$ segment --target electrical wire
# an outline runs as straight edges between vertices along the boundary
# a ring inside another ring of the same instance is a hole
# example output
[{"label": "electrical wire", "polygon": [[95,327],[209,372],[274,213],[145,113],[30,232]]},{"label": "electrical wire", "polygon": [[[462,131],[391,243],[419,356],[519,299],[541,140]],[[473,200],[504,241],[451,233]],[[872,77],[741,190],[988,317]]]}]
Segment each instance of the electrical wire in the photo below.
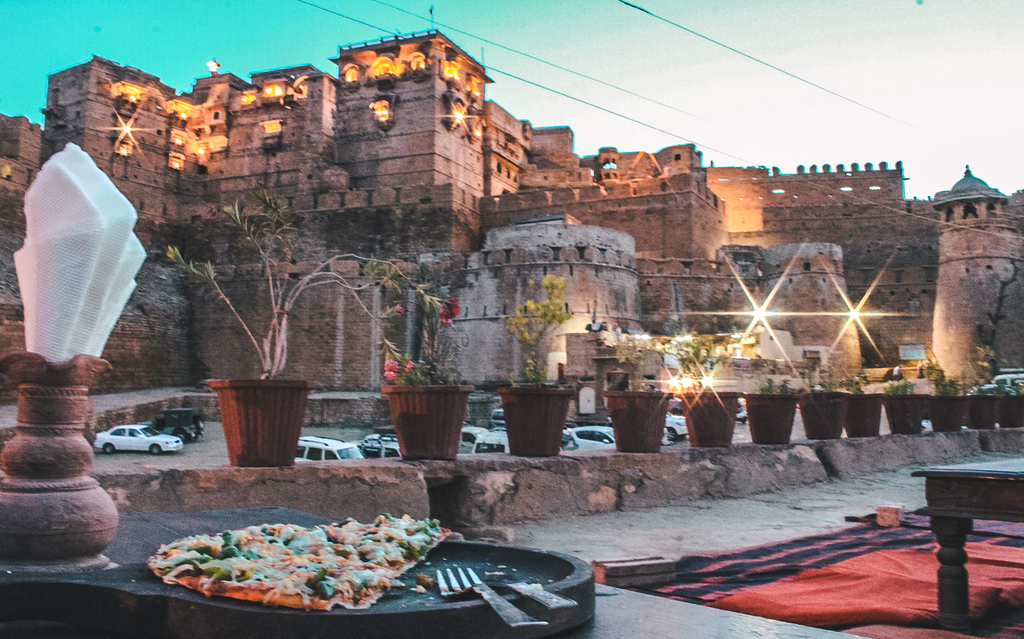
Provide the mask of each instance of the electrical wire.
[{"label": "electrical wire", "polygon": [[466,31],[457,28],[422,16],[382,0],[369,0],[375,3],[392,9],[399,12],[437,25],[450,31],[464,35],[484,43],[527,58],[562,71],[588,80],[654,104],[703,121],[722,126],[718,123],[703,117],[622,87],[570,68],[554,63],[531,54]]},{"label": "electrical wire", "polygon": [[297,2],[326,12],[362,25],[393,35],[401,35],[396,31],[392,31],[363,21],[327,8],[313,3],[306,0],[296,0]]},{"label": "electrical wire", "polygon": [[911,128],[918,129],[918,127],[883,112],[795,74],[705,35],[653,12],[643,7],[626,0],[618,0],[618,2],[687,32],[691,34],[776,71],[796,80],[848,102]]}]

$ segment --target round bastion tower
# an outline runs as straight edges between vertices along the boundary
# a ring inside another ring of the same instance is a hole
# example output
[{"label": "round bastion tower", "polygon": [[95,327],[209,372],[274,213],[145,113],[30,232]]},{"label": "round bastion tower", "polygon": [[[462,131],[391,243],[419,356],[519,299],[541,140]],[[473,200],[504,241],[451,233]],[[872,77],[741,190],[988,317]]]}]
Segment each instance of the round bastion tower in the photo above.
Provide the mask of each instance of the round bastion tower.
[{"label": "round bastion tower", "polygon": [[939,266],[933,325],[932,349],[939,364],[947,373],[956,374],[979,361],[979,346],[993,349],[999,367],[1021,366],[1024,362],[1024,343],[1019,338],[1024,328],[1024,239],[1016,223],[1002,208],[1008,201],[1008,197],[973,175],[968,166],[964,177],[949,190],[935,194],[933,205],[939,216]]}]

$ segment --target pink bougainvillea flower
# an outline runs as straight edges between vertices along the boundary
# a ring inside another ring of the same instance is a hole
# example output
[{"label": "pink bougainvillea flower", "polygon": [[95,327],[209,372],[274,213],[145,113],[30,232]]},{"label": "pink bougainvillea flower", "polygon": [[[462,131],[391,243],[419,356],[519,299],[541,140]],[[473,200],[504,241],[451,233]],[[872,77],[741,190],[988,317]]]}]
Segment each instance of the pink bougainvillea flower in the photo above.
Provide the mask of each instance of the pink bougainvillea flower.
[{"label": "pink bougainvillea flower", "polygon": [[392,381],[396,380],[399,376],[397,372],[393,371],[387,371],[383,374],[386,381]]},{"label": "pink bougainvillea flower", "polygon": [[451,323],[454,318],[457,317],[460,311],[459,302],[457,297],[451,297],[446,300],[439,311],[438,315],[441,322],[447,324]]},{"label": "pink bougainvillea flower", "polygon": [[405,310],[403,306],[399,304],[395,306],[394,311],[397,314],[404,314]]},{"label": "pink bougainvillea flower", "polygon": [[411,361],[410,361],[406,363],[405,370],[407,371],[411,371],[415,368],[415,363]]},{"label": "pink bougainvillea flower", "polygon": [[399,362],[395,360],[389,359],[385,361],[385,365],[384,367],[386,372],[392,372],[397,373],[399,366]]}]

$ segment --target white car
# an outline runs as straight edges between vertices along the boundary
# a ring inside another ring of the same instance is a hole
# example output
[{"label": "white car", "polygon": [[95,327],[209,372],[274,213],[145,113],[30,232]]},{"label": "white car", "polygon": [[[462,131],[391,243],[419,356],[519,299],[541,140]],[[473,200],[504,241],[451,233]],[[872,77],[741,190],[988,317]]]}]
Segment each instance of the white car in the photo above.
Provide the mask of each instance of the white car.
[{"label": "white car", "polygon": [[467,424],[462,426],[461,439],[459,447],[459,453],[470,453],[474,452],[476,443],[482,434],[489,433],[488,429]]},{"label": "white car", "polygon": [[612,427],[595,425],[568,428],[563,431],[563,437],[562,450],[570,450],[615,449],[614,431]]},{"label": "white car", "polygon": [[686,437],[687,432],[685,416],[667,413],[666,416],[665,427],[666,439],[670,443],[678,441]]},{"label": "white car", "polygon": [[372,434],[363,438],[359,444],[361,451],[366,458],[400,458],[401,455],[399,443],[396,435],[390,434]]},{"label": "white car", "polygon": [[129,451],[147,451],[155,455],[165,452],[183,450],[183,441],[179,437],[160,434],[148,424],[135,424],[116,427],[107,431],[97,433],[94,446],[97,450],[101,450],[105,453],[113,453],[120,450]]},{"label": "white car", "polygon": [[474,446],[472,450],[473,453],[505,453],[508,449],[508,442],[507,431],[504,429],[495,429],[485,431],[476,438]]},{"label": "white car", "polygon": [[334,461],[342,459],[360,459],[365,458],[357,444],[336,439],[313,436],[304,436],[299,439],[294,462],[317,461]]}]

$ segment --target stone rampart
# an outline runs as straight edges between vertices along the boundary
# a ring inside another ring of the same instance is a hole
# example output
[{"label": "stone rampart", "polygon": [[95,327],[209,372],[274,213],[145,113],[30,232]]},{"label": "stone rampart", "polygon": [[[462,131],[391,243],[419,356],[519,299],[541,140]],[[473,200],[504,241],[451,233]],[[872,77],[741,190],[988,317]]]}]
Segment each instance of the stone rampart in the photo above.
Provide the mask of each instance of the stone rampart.
[{"label": "stone rampart", "polygon": [[381,512],[437,517],[447,525],[465,531],[573,515],[584,515],[676,505],[707,498],[736,498],[922,464],[948,463],[984,452],[1018,453],[1024,450],[1024,431],[997,430],[793,443],[785,446],[738,445],[721,449],[687,449],[651,454],[623,454],[601,451],[573,452],[550,458],[520,458],[501,454],[466,456],[454,462],[429,461],[347,460],[329,465],[305,465],[292,468],[214,468],[101,474],[99,478],[122,512],[169,511],[231,507],[285,506],[332,518],[370,518]]}]

